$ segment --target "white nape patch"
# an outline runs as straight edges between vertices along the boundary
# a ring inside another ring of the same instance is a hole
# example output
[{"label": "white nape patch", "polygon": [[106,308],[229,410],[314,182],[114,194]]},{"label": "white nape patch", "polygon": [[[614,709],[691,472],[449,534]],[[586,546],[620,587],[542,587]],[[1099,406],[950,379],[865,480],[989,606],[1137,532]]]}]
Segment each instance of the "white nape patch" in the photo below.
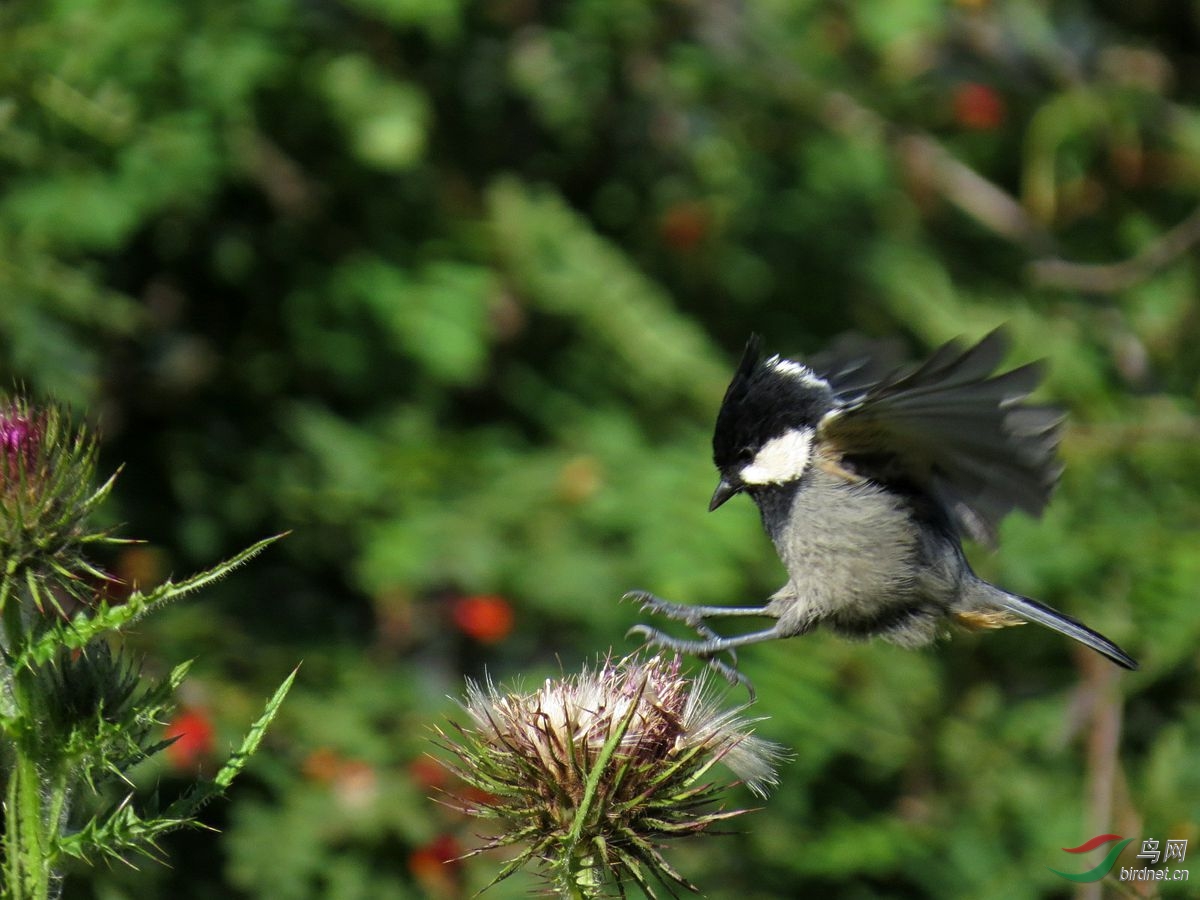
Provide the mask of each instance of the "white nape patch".
[{"label": "white nape patch", "polygon": [[759,450],[752,461],[741,470],[740,477],[743,483],[753,485],[783,484],[800,478],[808,466],[814,431],[810,427],[790,430],[766,442]]},{"label": "white nape patch", "polygon": [[812,369],[805,365],[796,361],[783,358],[777,354],[764,361],[767,367],[786,376],[794,378],[808,385],[816,387],[829,386],[827,381],[814,373]]}]

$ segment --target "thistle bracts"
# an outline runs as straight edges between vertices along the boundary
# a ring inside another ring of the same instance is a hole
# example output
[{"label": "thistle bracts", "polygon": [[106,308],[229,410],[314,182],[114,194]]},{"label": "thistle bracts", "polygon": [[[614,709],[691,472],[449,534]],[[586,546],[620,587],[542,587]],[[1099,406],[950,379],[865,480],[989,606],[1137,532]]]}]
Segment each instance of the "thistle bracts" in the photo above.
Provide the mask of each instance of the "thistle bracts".
[{"label": "thistle bracts", "polygon": [[664,840],[696,834],[746,811],[723,809],[717,804],[723,785],[710,779],[710,770],[721,761],[761,797],[776,782],[775,767],[781,756],[778,748],[752,735],[753,720],[742,717],[745,706],[723,711],[705,675],[695,682],[680,675],[678,658],[611,661],[528,692],[502,693],[491,684],[469,683],[464,707],[470,721],[441,736],[441,745],[458,759],[450,768],[474,791],[472,799],[454,798],[450,803],[468,814],[497,821],[499,831],[477,852],[517,844],[524,847],[499,873],[493,883],[534,861],[561,897],[598,897],[614,891],[624,896],[624,885],[634,882],[653,898],[655,884],[697,889],[667,863],[661,852]]}]

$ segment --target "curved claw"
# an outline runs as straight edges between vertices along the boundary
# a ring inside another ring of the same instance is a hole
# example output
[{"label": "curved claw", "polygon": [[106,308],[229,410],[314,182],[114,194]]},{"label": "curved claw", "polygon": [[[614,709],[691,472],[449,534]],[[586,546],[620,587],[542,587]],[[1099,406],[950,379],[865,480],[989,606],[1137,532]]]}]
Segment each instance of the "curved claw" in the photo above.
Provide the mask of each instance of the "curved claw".
[{"label": "curved claw", "polygon": [[735,648],[721,646],[724,638],[710,629],[703,627],[697,629],[703,640],[694,640],[675,638],[658,629],[642,624],[635,624],[626,633],[626,637],[641,636],[647,645],[660,647],[685,655],[693,655],[709,661],[718,653],[728,653],[735,664],[737,660]]},{"label": "curved claw", "polygon": [[622,597],[623,601],[628,600],[640,603],[640,611],[662,616],[672,620],[681,622],[699,630],[703,621],[703,616],[697,612],[695,607],[683,604],[673,603],[644,590],[635,590],[625,593]]},{"label": "curved claw", "polygon": [[749,678],[732,666],[715,658],[710,657],[706,661],[707,665],[728,681],[731,685],[736,686],[740,685],[746,688],[749,695],[749,702],[753,703],[756,699],[756,691],[753,684]]},{"label": "curved claw", "polygon": [[708,641],[675,638],[658,629],[642,624],[635,624],[626,633],[626,638],[636,635],[642,637],[646,645],[661,647],[685,655],[704,655],[708,645]]},{"label": "curved claw", "polygon": [[647,591],[641,590],[631,590],[622,595],[621,600],[635,602],[639,604],[641,611],[657,612],[661,610],[670,610],[683,608],[679,605],[671,603]]},{"label": "curved claw", "polygon": [[644,624],[636,624],[626,631],[625,637],[628,638],[639,634],[648,643],[657,635],[662,633]]}]

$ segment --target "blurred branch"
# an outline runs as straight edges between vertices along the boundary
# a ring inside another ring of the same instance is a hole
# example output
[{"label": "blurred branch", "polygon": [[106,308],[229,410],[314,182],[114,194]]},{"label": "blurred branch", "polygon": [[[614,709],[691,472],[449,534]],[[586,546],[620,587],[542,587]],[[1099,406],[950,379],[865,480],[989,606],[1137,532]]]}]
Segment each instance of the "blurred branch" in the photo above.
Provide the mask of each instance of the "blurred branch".
[{"label": "blurred branch", "polygon": [[1025,208],[1016,197],[953,156],[941,143],[926,133],[900,129],[879,114],[842,91],[828,91],[818,105],[818,116],[828,128],[845,136],[860,139],[865,136],[890,145],[911,177],[933,190],[958,209],[1001,238],[1043,258],[1031,262],[1026,272],[1035,285],[1094,293],[1113,293],[1126,289],[1155,274],[1200,243],[1200,207],[1131,259],[1111,264],[1076,263],[1053,256],[1054,237]]},{"label": "blurred branch", "polygon": [[286,216],[301,217],[315,212],[317,189],[299,163],[290,156],[276,143],[254,129],[244,128],[235,135],[234,145],[237,156],[243,168],[258,186],[275,209]]},{"label": "blurred branch", "polygon": [[[1118,758],[1122,725],[1122,700],[1117,688],[1118,670],[1099,658],[1093,659],[1081,654],[1078,658],[1082,673],[1081,689],[1090,694],[1090,725],[1086,739],[1086,752],[1088,803],[1088,824],[1084,831],[1098,834],[1109,830],[1113,816],[1113,793],[1119,770]],[[1100,900],[1100,881],[1078,885],[1076,900]]]},{"label": "blurred branch", "polygon": [[998,235],[1017,245],[1045,253],[1053,244],[1053,239],[1014,197],[953,156],[940,144],[928,135],[909,134],[897,141],[897,150],[911,171],[925,175],[927,182],[937,189],[945,199]]},{"label": "blurred branch", "polygon": [[1059,288],[1094,293],[1114,293],[1132,286],[1150,277],[1200,243],[1200,205],[1184,219],[1153,242],[1137,255],[1122,262],[1107,264],[1083,264],[1055,258],[1038,260],[1030,264],[1027,272],[1037,286]]},{"label": "blurred branch", "polygon": [[947,201],[997,235],[1036,254],[1042,255],[1052,252],[1054,238],[1025,209],[1015,197],[956,158],[934,138],[926,133],[899,129],[879,114],[842,91],[830,91],[825,94],[818,110],[819,117],[831,130],[849,137],[861,137],[868,134],[891,145],[911,177],[933,189]]}]

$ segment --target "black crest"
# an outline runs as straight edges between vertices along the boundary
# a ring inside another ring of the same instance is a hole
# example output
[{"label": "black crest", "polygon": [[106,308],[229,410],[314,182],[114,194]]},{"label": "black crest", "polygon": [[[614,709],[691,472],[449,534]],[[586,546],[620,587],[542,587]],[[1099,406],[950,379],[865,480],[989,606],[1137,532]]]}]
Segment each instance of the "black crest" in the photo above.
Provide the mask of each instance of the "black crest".
[{"label": "black crest", "polygon": [[761,338],[755,333],[748,340],[740,362],[727,389],[718,414],[713,439],[714,463],[723,471],[754,452],[767,440],[795,427],[814,426],[831,406],[832,393],[827,383],[817,376],[801,377],[781,366],[777,357],[763,359]]}]

